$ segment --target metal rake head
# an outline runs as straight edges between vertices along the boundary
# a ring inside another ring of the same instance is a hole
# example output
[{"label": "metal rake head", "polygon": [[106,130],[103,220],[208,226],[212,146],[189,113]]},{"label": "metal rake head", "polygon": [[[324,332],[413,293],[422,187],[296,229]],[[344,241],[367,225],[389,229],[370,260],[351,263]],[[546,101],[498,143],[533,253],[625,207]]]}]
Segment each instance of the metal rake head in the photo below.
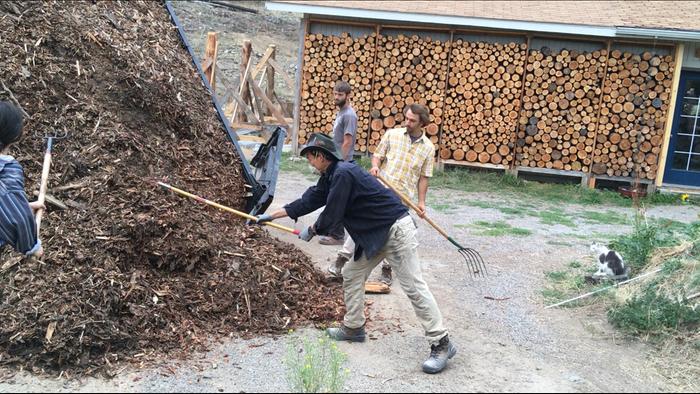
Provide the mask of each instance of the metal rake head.
[{"label": "metal rake head", "polygon": [[471,278],[478,277],[485,277],[489,275],[486,269],[486,265],[483,259],[479,253],[475,250],[470,248],[463,248],[463,247],[458,250],[465,260]]}]

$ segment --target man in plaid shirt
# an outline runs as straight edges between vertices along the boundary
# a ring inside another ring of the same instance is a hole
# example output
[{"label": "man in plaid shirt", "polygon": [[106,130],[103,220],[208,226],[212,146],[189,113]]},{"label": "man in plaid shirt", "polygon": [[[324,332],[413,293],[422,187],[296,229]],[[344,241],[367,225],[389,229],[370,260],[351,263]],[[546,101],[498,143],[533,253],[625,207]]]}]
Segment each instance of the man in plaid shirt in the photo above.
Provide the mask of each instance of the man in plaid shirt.
[{"label": "man in plaid shirt", "polygon": [[[388,130],[383,136],[372,158],[372,169],[368,172],[375,176],[380,173],[402,193],[413,200],[418,193],[419,216],[423,217],[425,213],[425,203],[429,180],[433,173],[435,146],[424,133],[423,129],[430,121],[428,108],[419,104],[411,104],[404,107],[405,127]],[[333,275],[339,276],[343,266],[351,258],[354,251],[354,242],[349,236],[339,253],[336,262],[328,268]],[[392,283],[392,270],[390,265],[384,262],[382,266],[382,281],[388,284]]]}]

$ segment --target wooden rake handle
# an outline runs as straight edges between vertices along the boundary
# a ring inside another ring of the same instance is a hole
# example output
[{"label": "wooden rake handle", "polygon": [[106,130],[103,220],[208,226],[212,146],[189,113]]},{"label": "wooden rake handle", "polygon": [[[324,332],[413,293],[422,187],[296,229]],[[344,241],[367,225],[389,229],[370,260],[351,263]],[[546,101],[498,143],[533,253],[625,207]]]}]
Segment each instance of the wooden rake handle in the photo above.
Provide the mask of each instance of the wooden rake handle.
[{"label": "wooden rake handle", "polygon": [[[191,198],[195,200],[222,210],[253,221],[257,222],[257,217],[217,203],[187,192],[167,184],[158,181],[158,185],[173,192]],[[297,235],[299,235],[301,231],[290,228],[271,222],[264,222],[263,224]]]},{"label": "wooden rake handle", "polygon": [[[402,201],[415,211],[420,212],[419,208],[406,196],[395,188],[392,184],[379,174],[378,173],[377,178],[394,192],[400,197]],[[426,215],[424,215],[423,218],[425,220],[432,226],[442,235],[451,242],[455,243],[451,237],[438,225],[434,222]],[[461,248],[458,244],[457,246]]]},{"label": "wooden rake handle", "polygon": [[[51,154],[52,148],[53,138],[49,137],[47,141],[47,148],[44,157],[39,195],[37,200],[42,206],[45,202],[45,198],[46,194],[51,162]],[[45,209],[39,209],[36,213],[35,217],[37,232],[37,238],[39,238],[39,233],[43,215]]]}]

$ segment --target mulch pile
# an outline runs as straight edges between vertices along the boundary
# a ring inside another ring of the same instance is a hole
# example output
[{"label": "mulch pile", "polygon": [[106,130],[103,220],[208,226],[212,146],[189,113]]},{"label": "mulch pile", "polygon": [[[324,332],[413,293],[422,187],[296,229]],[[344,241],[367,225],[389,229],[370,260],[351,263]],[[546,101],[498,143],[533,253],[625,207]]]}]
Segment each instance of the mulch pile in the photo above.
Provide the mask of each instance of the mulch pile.
[{"label": "mulch pile", "polygon": [[44,133],[67,133],[67,138],[55,142],[48,192],[68,205],[70,209],[46,212],[40,233],[47,252],[43,260],[21,259],[7,247],[0,256],[0,363],[37,371],[70,371],[80,374],[111,371],[113,363],[145,354],[169,354],[205,348],[210,340],[232,334],[245,336],[281,332],[302,323],[338,320],[343,314],[341,287],[327,282],[302,252],[270,237],[266,231],[232,216],[156,188],[155,181],[162,181],[241,210],[246,192],[239,158],[218,119],[209,96],[163,4],[155,2],[4,2],[0,4],[0,100],[17,100],[31,117],[26,122],[24,140],[11,152],[24,166],[28,193],[38,189],[45,142]]}]

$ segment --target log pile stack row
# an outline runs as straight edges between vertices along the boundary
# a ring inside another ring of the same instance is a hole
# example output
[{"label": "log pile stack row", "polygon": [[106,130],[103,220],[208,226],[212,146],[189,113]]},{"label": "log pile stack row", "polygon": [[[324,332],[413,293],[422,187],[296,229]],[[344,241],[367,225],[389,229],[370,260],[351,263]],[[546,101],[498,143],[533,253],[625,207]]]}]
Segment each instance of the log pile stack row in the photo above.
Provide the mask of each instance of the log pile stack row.
[{"label": "log pile stack row", "polygon": [[588,172],[593,149],[602,84],[605,77],[605,67],[608,57],[607,50],[603,49],[590,52],[563,49],[556,53],[545,47],[539,50],[531,50],[527,61],[523,102],[523,110],[521,114],[516,142],[516,166],[533,167],[563,170]]},{"label": "log pile stack row", "polygon": [[673,58],[649,52],[638,54],[613,50],[608,61],[608,75],[603,88],[603,102],[601,110],[601,116],[593,158],[592,172],[597,175],[621,176],[625,177],[634,176],[652,180],[656,178],[658,167],[658,157],[662,147],[665,122],[670,99],[674,65]]},{"label": "log pile stack row", "polygon": [[400,34],[395,36],[387,35],[379,35],[374,84],[374,100],[370,113],[369,151],[373,152],[385,131],[401,125],[404,119],[403,114],[404,106],[414,103],[419,103],[429,107],[431,114],[431,122],[425,129],[430,138],[437,146],[439,129],[443,121],[443,102],[446,85],[449,49],[449,43],[431,39],[430,37],[422,38],[416,35],[408,36]]},{"label": "log pile stack row", "polygon": [[337,80],[342,79],[348,82],[353,89],[352,100],[353,106],[358,116],[358,129],[355,150],[361,152],[367,151],[367,135],[372,97],[371,84],[374,68],[376,44],[376,34],[354,37],[344,33],[339,36],[312,34],[306,35],[304,45],[304,57],[300,109],[299,144],[305,144],[310,133],[317,132],[332,133],[334,120],[338,109],[334,104],[333,88]]},{"label": "log pile stack row", "polygon": [[487,163],[509,165],[513,159],[514,147],[512,138],[517,126],[522,86],[522,78],[526,53],[526,44],[512,42],[506,44],[482,42],[468,42],[458,39],[453,44],[451,56],[440,153],[441,158],[459,161]]}]

